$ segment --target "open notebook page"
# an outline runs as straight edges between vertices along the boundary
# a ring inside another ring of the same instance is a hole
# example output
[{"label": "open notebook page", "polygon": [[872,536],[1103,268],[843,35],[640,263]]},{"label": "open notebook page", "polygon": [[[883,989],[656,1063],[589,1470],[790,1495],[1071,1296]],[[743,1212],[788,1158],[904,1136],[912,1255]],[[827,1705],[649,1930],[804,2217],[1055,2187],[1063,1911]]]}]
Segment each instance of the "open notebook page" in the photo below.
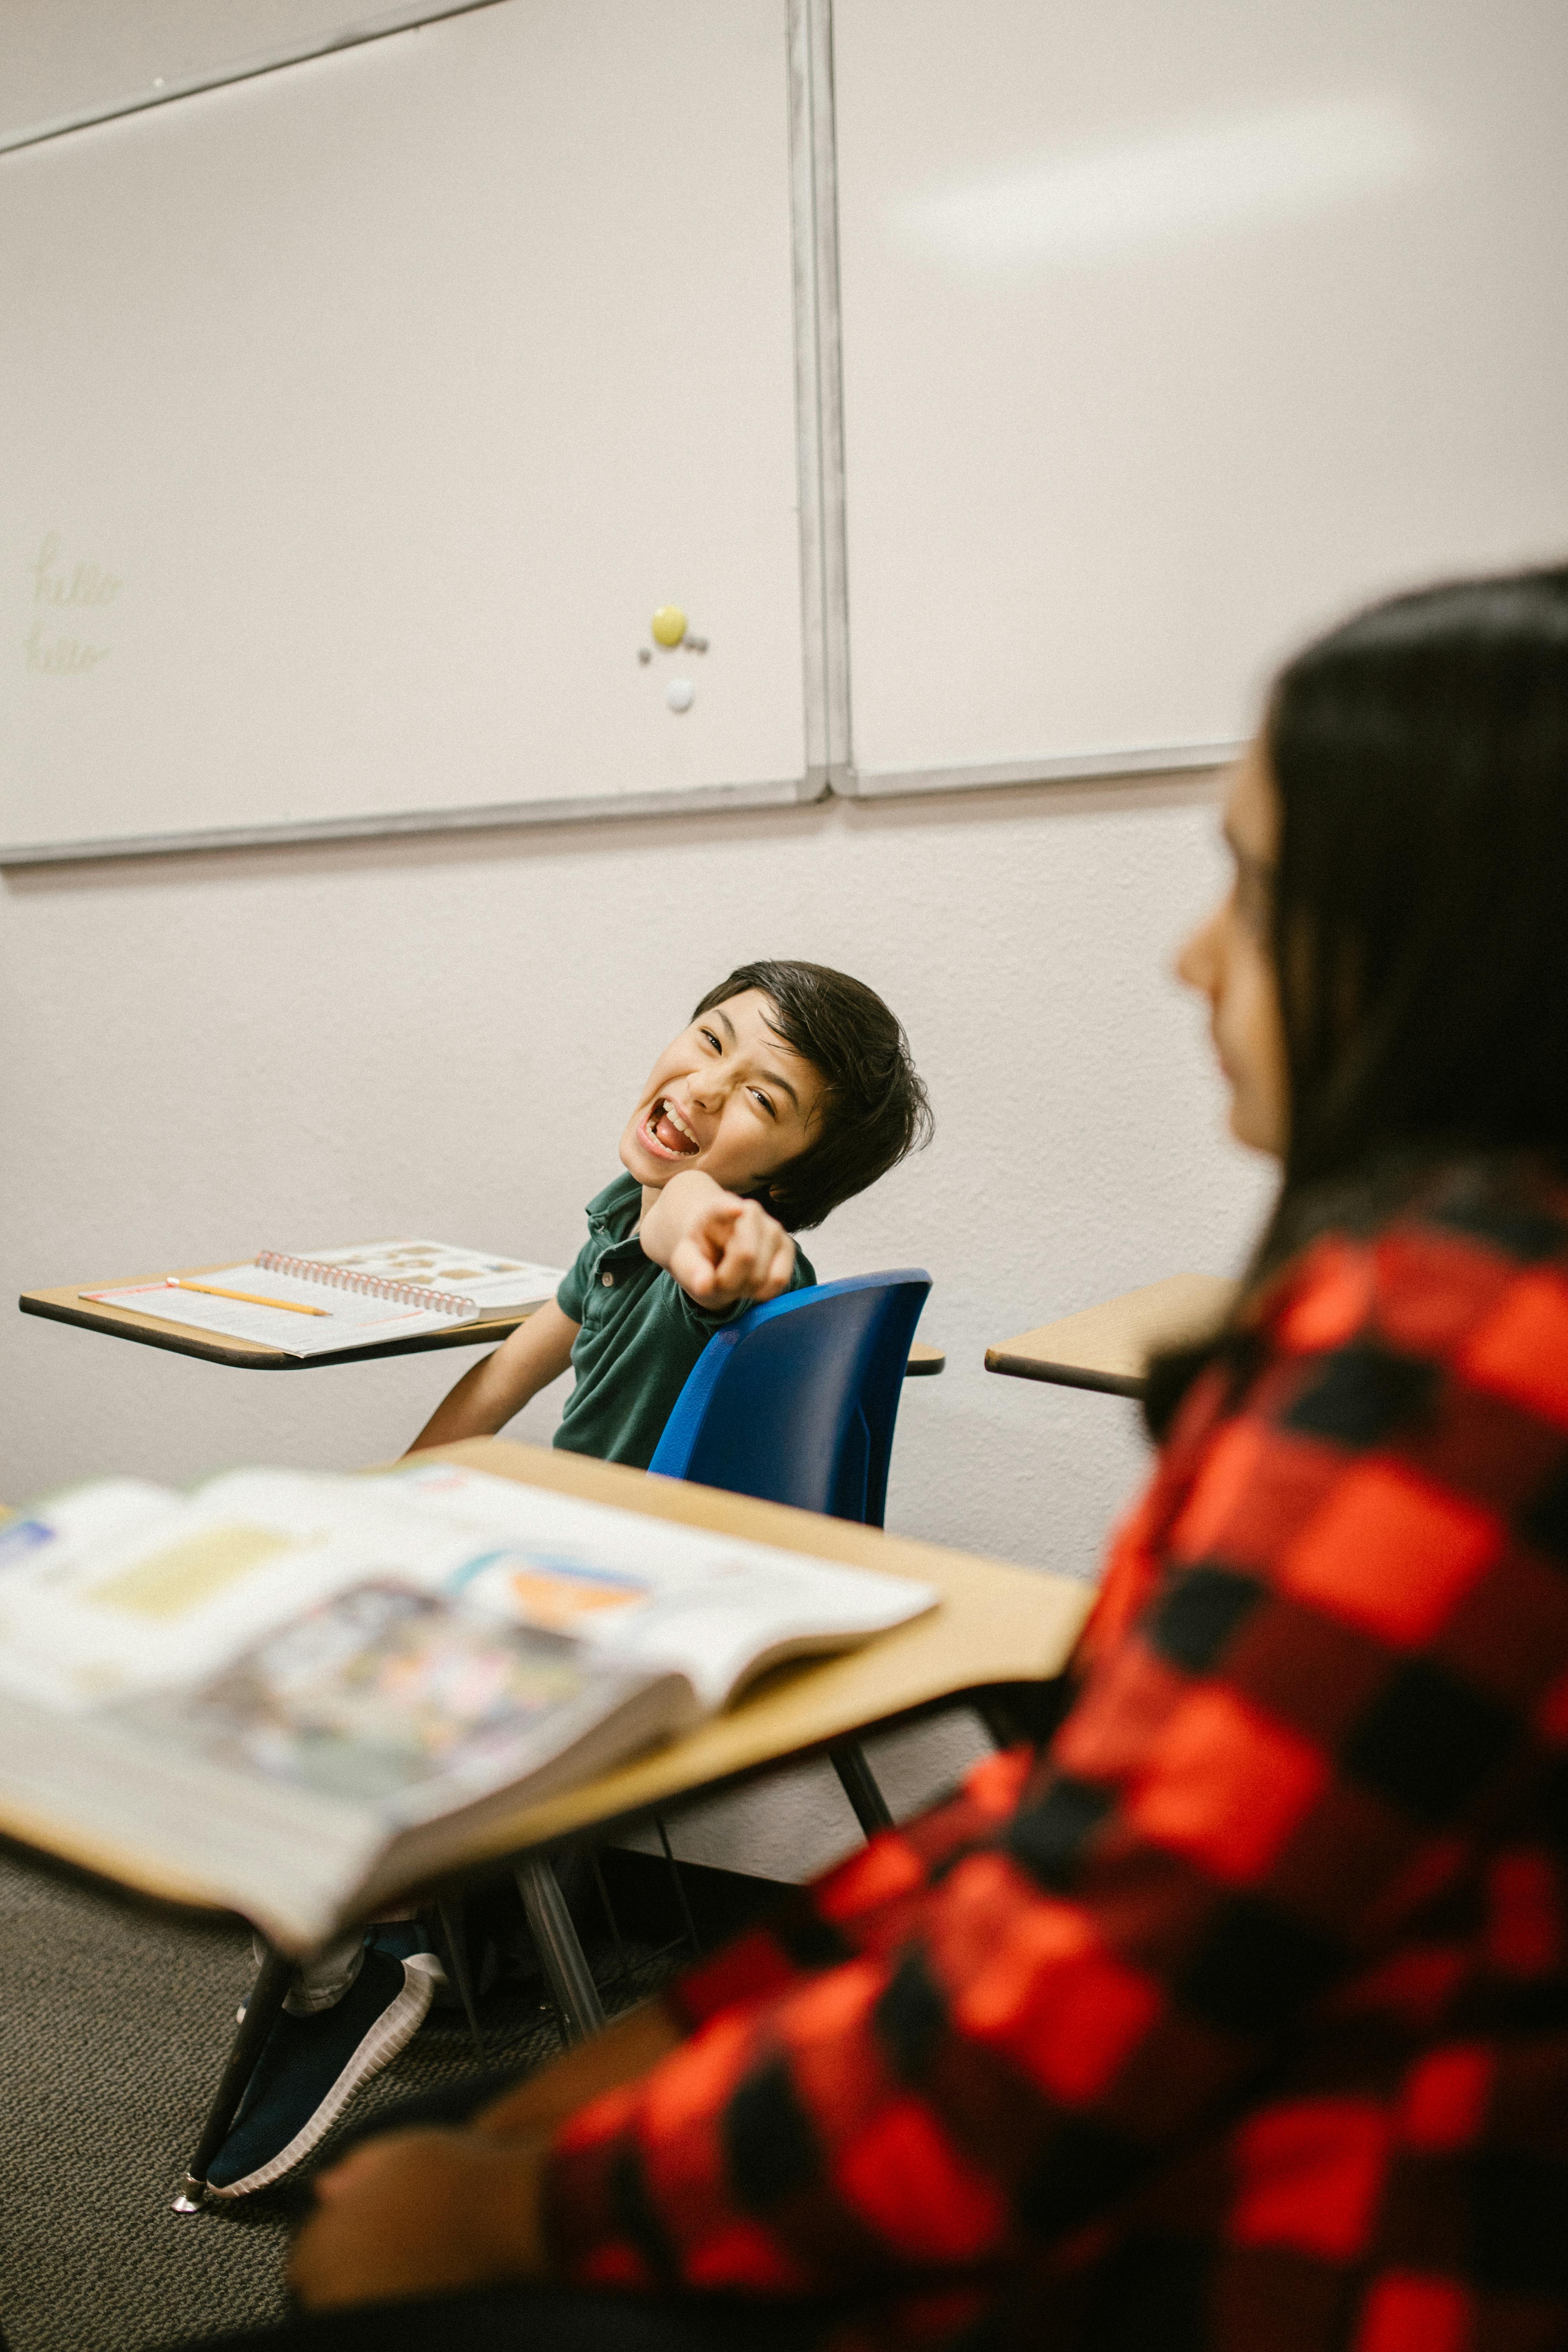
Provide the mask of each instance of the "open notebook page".
[{"label": "open notebook page", "polygon": [[[458,1327],[470,1318],[436,1313],[332,1288],[268,1270],[248,1263],[207,1272],[190,1280],[253,1294],[249,1301],[214,1296],[208,1291],[163,1281],[81,1293],[81,1297],[126,1308],[218,1335],[251,1341],[303,1359],[384,1341],[404,1339]],[[254,1299],[280,1300],[282,1305],[255,1304]]]},{"label": "open notebook page", "polygon": [[[479,1316],[536,1305],[553,1296],[562,1277],[561,1269],[437,1243],[411,1241],[368,1244],[302,1255],[289,1261],[291,1270],[251,1261],[185,1277],[81,1292],[82,1297],[169,1319],[184,1326],[273,1348],[301,1360],[378,1343],[401,1341],[455,1328]],[[474,1313],[447,1313],[430,1307],[376,1297],[357,1286],[374,1283],[411,1284],[467,1299]],[[311,1276],[315,1267],[342,1271],[344,1285]]]},{"label": "open notebook page", "polygon": [[563,1276],[563,1269],[454,1244],[413,1238],[300,1253],[303,1262],[344,1269],[366,1279],[414,1283],[466,1296],[481,1308],[491,1309],[540,1303],[553,1297]]}]

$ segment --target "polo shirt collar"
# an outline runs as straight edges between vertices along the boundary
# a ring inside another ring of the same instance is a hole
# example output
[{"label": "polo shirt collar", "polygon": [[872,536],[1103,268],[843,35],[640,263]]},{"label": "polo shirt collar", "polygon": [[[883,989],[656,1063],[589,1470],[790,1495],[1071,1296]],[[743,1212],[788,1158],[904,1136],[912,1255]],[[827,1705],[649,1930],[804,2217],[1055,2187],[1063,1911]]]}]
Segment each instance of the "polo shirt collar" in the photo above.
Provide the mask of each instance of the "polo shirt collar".
[{"label": "polo shirt collar", "polygon": [[621,1247],[630,1243],[636,1244],[635,1231],[640,1213],[642,1186],[631,1173],[624,1171],[587,1203],[585,1212],[591,1232],[605,1240],[610,1247]]}]

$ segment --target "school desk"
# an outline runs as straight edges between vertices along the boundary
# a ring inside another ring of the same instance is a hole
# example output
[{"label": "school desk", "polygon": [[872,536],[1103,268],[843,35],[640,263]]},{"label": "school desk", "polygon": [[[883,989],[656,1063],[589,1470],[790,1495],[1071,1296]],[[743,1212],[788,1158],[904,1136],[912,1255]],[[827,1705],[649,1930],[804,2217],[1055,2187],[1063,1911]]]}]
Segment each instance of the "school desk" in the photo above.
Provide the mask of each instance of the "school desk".
[{"label": "school desk", "polygon": [[[1081,1580],[1011,1566],[835,1519],[555,1451],[483,1438],[430,1451],[426,1459],[449,1458],[528,1485],[929,1583],[941,1596],[933,1611],[848,1653],[788,1663],[758,1678],[731,1706],[686,1735],[575,1787],[489,1822],[455,1844],[443,1886],[521,1856],[520,1887],[550,1980],[570,2024],[589,2029],[601,2014],[554,1874],[543,1857],[578,1834],[624,1829],[691,1793],[742,1779],[896,1719],[907,1719],[961,1698],[1052,1680],[1065,1665],[1094,1594]],[[135,1850],[84,1838],[42,1807],[0,1806],[0,1833],[151,1898],[212,1911],[224,1907],[202,1880],[153,1865]],[[257,2055],[287,1990],[290,1961],[276,1953],[262,1966],[176,2207],[194,2210],[205,2184],[205,2167],[226,2134]]]},{"label": "school desk", "polygon": [[[393,1343],[380,1343],[302,1360],[264,1344],[184,1326],[174,1317],[161,1318],[104,1303],[89,1293],[164,1280],[168,1272],[193,1278],[220,1271],[219,1265],[184,1267],[154,1275],[25,1290],[17,1301],[21,1312],[241,1370],[301,1370],[442,1349],[496,1345],[507,1337],[543,1302]],[[945,1355],[940,1348],[918,1340],[910,1348],[907,1377],[932,1376],[943,1370]]]},{"label": "school desk", "polygon": [[1136,1398],[1142,1394],[1149,1359],[1160,1349],[1196,1336],[1218,1323],[1235,1296],[1236,1284],[1223,1277],[1183,1273],[1023,1333],[985,1350],[986,1369],[1001,1374]]}]

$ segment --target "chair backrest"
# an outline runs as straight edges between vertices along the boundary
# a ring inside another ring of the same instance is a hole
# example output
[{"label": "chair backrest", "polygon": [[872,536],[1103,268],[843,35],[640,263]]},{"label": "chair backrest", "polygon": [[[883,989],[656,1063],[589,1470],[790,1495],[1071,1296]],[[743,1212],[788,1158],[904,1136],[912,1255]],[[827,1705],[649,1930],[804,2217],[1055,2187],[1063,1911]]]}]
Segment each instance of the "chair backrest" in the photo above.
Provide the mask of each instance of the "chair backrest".
[{"label": "chair backrest", "polygon": [[890,1452],[910,1342],[931,1281],[922,1269],[903,1269],[837,1281],[795,1291],[748,1311],[710,1340],[681,1391],[648,1467],[654,1472],[872,1525],[882,1525]]}]

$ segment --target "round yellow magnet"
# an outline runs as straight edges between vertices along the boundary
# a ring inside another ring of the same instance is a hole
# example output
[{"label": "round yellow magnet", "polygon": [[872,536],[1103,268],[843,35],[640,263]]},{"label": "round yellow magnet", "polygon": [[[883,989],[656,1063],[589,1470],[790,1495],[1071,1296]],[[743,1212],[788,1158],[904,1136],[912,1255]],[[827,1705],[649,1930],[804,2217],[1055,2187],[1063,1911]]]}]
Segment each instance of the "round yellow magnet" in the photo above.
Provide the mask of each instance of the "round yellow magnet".
[{"label": "round yellow magnet", "polygon": [[654,612],[651,623],[651,633],[657,643],[667,647],[675,647],[682,642],[687,629],[687,615],[681,608],[672,605],[662,605]]}]

